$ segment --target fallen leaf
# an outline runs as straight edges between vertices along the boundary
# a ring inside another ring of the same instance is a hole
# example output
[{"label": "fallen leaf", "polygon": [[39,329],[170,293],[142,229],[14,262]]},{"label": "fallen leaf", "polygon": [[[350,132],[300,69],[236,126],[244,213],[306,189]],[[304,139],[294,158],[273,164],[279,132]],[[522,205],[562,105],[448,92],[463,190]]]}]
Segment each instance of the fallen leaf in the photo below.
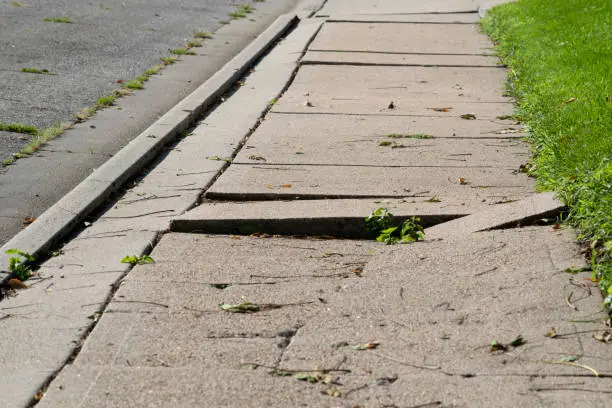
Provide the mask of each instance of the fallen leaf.
[{"label": "fallen leaf", "polygon": [[496,132],[496,134],[507,134],[520,133],[521,131],[521,129],[517,129],[509,128],[508,129],[504,129],[500,131]]},{"label": "fallen leaf", "polygon": [[377,341],[371,341],[371,342],[363,344],[353,346],[352,349],[357,350],[364,350],[375,349],[381,344]]},{"label": "fallen leaf", "polygon": [[476,118],[477,117],[473,114],[469,113],[468,114],[464,114],[460,115],[461,118],[467,120],[475,120]]},{"label": "fallen leaf", "polygon": [[503,345],[505,344],[500,343],[496,340],[493,340],[491,343],[490,348],[490,352],[497,352],[502,351],[502,352],[507,350],[507,346]]},{"label": "fallen leaf", "polygon": [[388,109],[395,109],[395,105],[393,101],[391,101],[388,106]]},{"label": "fallen leaf", "polygon": [[461,177],[459,177],[459,184],[462,185],[467,185],[468,183],[465,178]]},{"label": "fallen leaf", "polygon": [[557,337],[557,333],[555,327],[551,327],[549,331],[545,334],[545,336],[551,338],[555,338]]},{"label": "fallen leaf", "polygon": [[333,397],[339,398],[343,396],[343,392],[339,388],[334,387],[327,389],[325,392],[326,395]]},{"label": "fallen leaf", "polygon": [[28,287],[27,285],[20,280],[15,278],[13,278],[8,280],[7,285],[12,289],[27,289]]},{"label": "fallen leaf", "polygon": [[604,331],[602,332],[594,333],[593,335],[594,339],[601,342],[606,343],[612,342],[612,332],[608,331]]},{"label": "fallen leaf", "polygon": [[573,98],[570,98],[562,103],[567,104],[568,104],[573,102],[577,100],[577,98],[575,97],[571,97]]},{"label": "fallen leaf", "polygon": [[259,305],[245,301],[245,302],[238,304],[229,304],[223,303],[218,305],[221,309],[221,310],[232,313],[251,313],[259,311],[260,309]]},{"label": "fallen leaf", "polygon": [[525,344],[526,342],[521,335],[519,335],[509,344],[513,347],[519,347]]},{"label": "fallen leaf", "polygon": [[305,381],[311,383],[318,383],[322,378],[322,374],[320,373],[298,373],[294,375],[296,379],[301,381]]},{"label": "fallen leaf", "polygon": [[427,109],[439,112],[448,112],[453,109],[451,108],[453,107],[437,107],[433,108],[427,108]]},{"label": "fallen leaf", "polygon": [[31,224],[35,221],[35,218],[33,217],[25,217],[23,222],[23,226],[26,227]]}]

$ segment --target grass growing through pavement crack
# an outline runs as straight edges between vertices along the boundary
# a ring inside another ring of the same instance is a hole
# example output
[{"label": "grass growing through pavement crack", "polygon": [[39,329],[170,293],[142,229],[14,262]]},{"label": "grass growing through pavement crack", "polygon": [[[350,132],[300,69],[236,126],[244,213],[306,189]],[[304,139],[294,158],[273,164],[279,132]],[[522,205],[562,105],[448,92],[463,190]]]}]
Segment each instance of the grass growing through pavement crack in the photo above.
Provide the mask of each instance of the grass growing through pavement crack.
[{"label": "grass growing through pavement crack", "polygon": [[20,69],[20,72],[27,73],[37,74],[46,75],[57,75],[53,73],[46,69],[42,69],[31,67],[24,67]]},{"label": "grass growing through pavement crack", "polygon": [[518,115],[529,128],[528,137],[534,148],[534,166],[528,171],[536,176],[540,189],[556,191],[570,209],[567,222],[579,230],[592,264],[593,279],[606,294],[605,303],[612,312],[612,139],[609,135],[612,121],[612,83],[610,79],[610,56],[612,52],[609,24],[611,13],[607,3],[587,0],[533,0],[506,4],[492,9],[482,23],[482,29],[496,41],[498,53],[509,69],[508,89],[518,102]]},{"label": "grass growing through pavement crack", "polygon": [[69,24],[74,23],[67,17],[59,17],[55,18],[44,18],[43,20],[44,22],[63,23]]},{"label": "grass growing through pavement crack", "polygon": [[252,13],[255,9],[255,7],[249,4],[239,4],[241,5],[236,5],[235,11],[228,13],[228,16],[232,18],[233,19],[239,19],[246,18],[248,14]]},{"label": "grass growing through pavement crack", "polygon": [[26,252],[15,249],[9,249],[4,252],[9,255],[13,255],[9,260],[9,271],[12,278],[17,279],[22,282],[26,280],[31,276],[32,272],[30,265],[35,259],[33,256]]}]

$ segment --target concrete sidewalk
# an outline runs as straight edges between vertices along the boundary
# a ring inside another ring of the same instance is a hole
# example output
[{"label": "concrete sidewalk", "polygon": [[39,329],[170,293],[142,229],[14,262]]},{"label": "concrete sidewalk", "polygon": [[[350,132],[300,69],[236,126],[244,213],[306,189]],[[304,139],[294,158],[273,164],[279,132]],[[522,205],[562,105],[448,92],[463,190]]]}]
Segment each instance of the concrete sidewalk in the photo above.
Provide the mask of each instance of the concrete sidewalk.
[{"label": "concrete sidewalk", "polygon": [[[601,296],[586,273],[568,274],[564,270],[586,266],[574,234],[549,224],[563,207],[549,195],[535,195],[534,181],[518,170],[530,157],[518,123],[512,120],[513,101],[502,95],[506,73],[492,54],[492,45],[477,27],[478,1],[329,0],[314,18],[305,19],[259,63],[235,93],[213,111],[124,194],[41,268],[41,276],[54,276],[53,286],[42,283],[7,301],[4,313],[27,318],[1,320],[23,328],[25,342],[54,333],[39,348],[39,360],[68,361],[33,400],[43,407],[461,407],[605,407],[612,385],[610,346],[592,336],[605,330]],[[419,215],[427,228],[424,242],[388,246],[365,237],[363,218],[378,207],[388,207],[399,220]],[[14,363],[13,389],[44,368],[31,357],[26,365]],[[129,267],[119,262],[124,255],[149,253],[156,263]]]}]

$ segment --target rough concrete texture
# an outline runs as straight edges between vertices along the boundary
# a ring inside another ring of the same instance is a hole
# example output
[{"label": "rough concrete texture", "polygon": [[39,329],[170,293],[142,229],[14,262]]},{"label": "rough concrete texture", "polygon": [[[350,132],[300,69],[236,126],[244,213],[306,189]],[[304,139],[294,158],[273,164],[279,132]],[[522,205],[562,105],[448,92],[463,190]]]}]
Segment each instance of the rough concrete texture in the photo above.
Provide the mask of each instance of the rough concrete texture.
[{"label": "rough concrete texture", "polygon": [[449,197],[486,200],[490,202],[504,199],[509,200],[530,195],[534,185],[533,180],[511,169],[486,168],[414,167],[335,166],[237,165],[228,168],[206,193],[206,198],[243,200],[256,199],[321,198],[413,197],[438,197],[443,201]]},{"label": "rough concrete texture", "polygon": [[450,236],[456,237],[465,234],[494,229],[520,227],[538,221],[544,221],[549,223],[558,219],[561,213],[567,207],[554,196],[551,192],[538,194],[513,202],[505,203],[454,221],[437,225],[426,230],[428,239],[438,239]]},{"label": "rough concrete texture", "polygon": [[328,22],[308,49],[315,51],[351,51],[385,53],[431,54],[492,55],[492,46],[486,35],[479,32],[477,25],[467,24],[373,23],[334,23]]},{"label": "rough concrete texture", "polygon": [[[211,237],[187,234],[167,234],[152,253],[158,264],[140,266],[133,270],[98,323],[77,359],[51,385],[40,405],[50,407],[82,404],[86,406],[197,406],[214,399],[214,406],[235,406],[237,400],[254,407],[317,406],[341,407],[420,404],[512,407],[518,397],[527,406],[606,406],[605,390],[611,386],[612,363],[606,357],[607,345],[595,341],[589,331],[601,326],[597,319],[601,296],[587,287],[570,285],[581,277],[558,273],[565,267],[583,265],[583,258],[575,248],[573,234],[540,227],[473,234],[464,238],[387,247],[370,241],[357,241],[239,237]],[[221,311],[217,304],[246,301],[262,305],[273,304],[279,307],[250,314],[234,314]],[[564,355],[572,355],[605,377],[597,378],[582,366],[557,364]],[[493,338],[506,346],[520,334],[525,342],[502,351],[489,351]],[[315,384],[295,379],[296,373],[314,376],[323,371]],[[556,328],[559,338],[544,337],[551,326]],[[363,351],[354,348],[375,341],[379,344]],[[575,311],[562,298],[571,294]],[[585,316],[595,317],[594,322],[582,322]],[[274,368],[287,374],[272,376]]]},{"label": "rough concrete texture", "polygon": [[301,60],[302,64],[317,65],[369,65],[382,66],[386,65],[393,66],[432,66],[455,67],[461,66],[472,67],[496,67],[501,66],[498,57],[479,55],[415,54],[403,53],[375,53],[348,51],[309,51],[306,56]]}]

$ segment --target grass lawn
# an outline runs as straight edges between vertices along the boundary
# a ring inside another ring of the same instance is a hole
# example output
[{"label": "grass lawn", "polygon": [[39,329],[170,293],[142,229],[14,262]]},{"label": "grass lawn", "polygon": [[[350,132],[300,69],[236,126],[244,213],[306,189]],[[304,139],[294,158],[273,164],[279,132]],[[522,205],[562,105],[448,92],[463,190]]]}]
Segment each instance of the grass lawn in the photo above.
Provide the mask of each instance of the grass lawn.
[{"label": "grass lawn", "polygon": [[606,304],[612,309],[612,28],[612,8],[608,1],[578,0],[522,0],[494,8],[482,22],[482,28],[497,43],[497,51],[509,70],[508,86],[518,102],[518,115],[529,129],[534,155],[529,171],[536,175],[540,189],[555,191],[571,208],[567,222],[579,229],[581,240],[590,245],[593,276],[607,295]]}]

